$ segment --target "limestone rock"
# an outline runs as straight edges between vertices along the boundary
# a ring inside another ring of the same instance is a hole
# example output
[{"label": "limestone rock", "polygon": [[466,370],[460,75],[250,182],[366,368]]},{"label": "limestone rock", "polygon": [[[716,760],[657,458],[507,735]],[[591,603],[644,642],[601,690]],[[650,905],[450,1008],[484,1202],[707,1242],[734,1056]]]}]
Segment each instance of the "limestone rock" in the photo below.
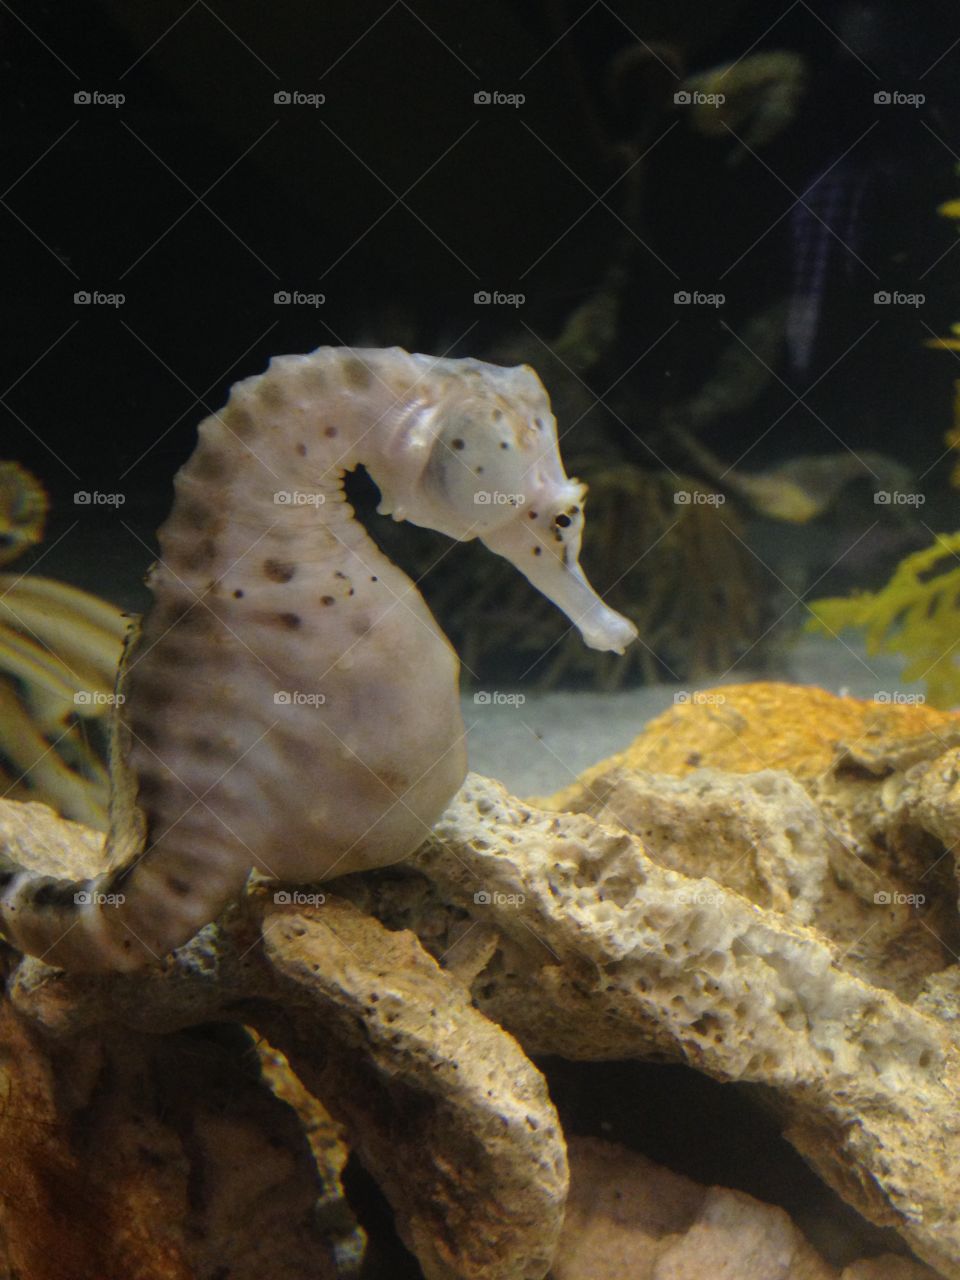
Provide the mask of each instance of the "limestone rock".
[{"label": "limestone rock", "polygon": [[[543,1280],[560,1231],[568,1181],[563,1137],[543,1079],[512,1038],[472,1007],[466,986],[440,968],[410,933],[393,932],[332,894],[317,894],[310,908],[274,901],[273,893],[254,887],[246,901],[183,948],[161,969],[99,977],[60,975],[36,960],[22,960],[10,988],[20,1010],[52,1036],[71,1046],[98,1029],[122,1027],[169,1034],[200,1023],[240,1017],[284,1053],[302,1083],[345,1125],[351,1143],[390,1199],[401,1235],[418,1257],[428,1280]],[[25,828],[37,816],[20,805],[0,803],[0,832],[29,844]],[[49,815],[61,847],[63,873],[71,875],[70,845],[76,833]],[[80,843],[77,859],[90,851]]]},{"label": "limestone rock", "polygon": [[[570,813],[522,802],[487,780],[472,775],[409,866],[343,880],[313,907],[279,906],[259,887],[159,969],[119,978],[63,978],[33,960],[20,963],[11,989],[22,1012],[67,1043],[118,1025],[156,1033],[239,1016],[281,1049],[311,1093],[327,1104],[392,1202],[402,1236],[416,1251],[430,1280],[542,1278],[558,1237],[566,1183],[563,1140],[542,1080],[520,1050],[578,1059],[645,1058],[686,1063],[719,1080],[759,1084],[778,1111],[785,1135],[829,1185],[873,1223],[896,1227],[913,1250],[950,1280],[960,1280],[960,1056],[957,1036],[960,946],[952,852],[960,843],[960,719],[918,707],[875,706],[782,686],[751,686],[673,708],[626,752],[594,769],[560,798]],[[0,838],[31,845],[33,815],[0,803]],[[64,870],[91,853],[89,840],[53,818],[48,834],[64,847]]]},{"label": "limestone rock", "polygon": [[571,1183],[565,1224],[552,1274],[555,1280],[937,1280],[936,1273],[912,1261],[890,1255],[853,1264],[841,1273],[824,1261],[780,1209],[733,1190],[701,1186],[615,1144],[595,1139],[573,1138],[569,1140]]},{"label": "limestone rock", "polygon": [[0,1006],[3,1106],[0,1116],[0,1272],[36,1280],[188,1280],[226,1268],[238,1280],[256,1280],[266,1274],[281,1280],[300,1280],[304,1256],[312,1258],[311,1276],[333,1280],[337,1273],[331,1247],[312,1219],[314,1201],[323,1191],[295,1116],[264,1087],[250,1067],[249,1041],[235,1028],[224,1036],[176,1034],[160,1039],[119,1030],[90,1032],[65,1044],[48,1044],[4,1002]]},{"label": "limestone rock", "polygon": [[[513,1032],[529,1052],[592,1059],[641,1056],[680,1060],[722,1080],[763,1083],[776,1092],[788,1138],[842,1196],[878,1225],[896,1225],[917,1252],[952,1278],[960,1275],[960,1209],[954,1189],[960,1177],[960,1053],[943,1023],[843,968],[843,953],[828,937],[703,876],[697,878],[658,864],[635,836],[620,827],[599,825],[587,814],[552,814],[524,804],[487,780],[471,776],[416,860],[441,899],[501,936],[496,953],[471,984],[478,1006]],[[451,918],[448,947],[464,926]]]},{"label": "limestone rock", "polygon": [[[811,872],[811,848],[824,850],[814,861],[824,872],[815,908],[808,916],[800,899],[790,913],[794,919],[805,919],[838,945],[849,970],[912,1001],[930,976],[951,963],[960,949],[953,856],[943,857],[960,827],[960,787],[952,791],[960,750],[960,716],[922,706],[867,702],[838,697],[816,688],[760,683],[699,693],[653,720],[626,751],[601,762],[543,804],[551,809],[588,813],[618,822],[641,836],[656,859],[663,862],[656,839],[646,835],[657,821],[670,826],[679,856],[669,863],[691,875],[707,874],[765,906],[771,899],[746,882],[743,863],[735,880],[724,871],[734,860],[715,835],[717,815],[700,793],[708,779],[720,780],[731,800],[726,825],[734,828],[733,846],[742,848],[747,865],[756,860],[756,849],[801,842],[779,860],[796,874]],[[802,788],[809,800],[807,820],[799,823],[787,808],[756,827],[754,793],[777,778],[783,788]],[[673,793],[684,799],[670,812],[667,798]],[[782,888],[794,894],[788,878]]]}]

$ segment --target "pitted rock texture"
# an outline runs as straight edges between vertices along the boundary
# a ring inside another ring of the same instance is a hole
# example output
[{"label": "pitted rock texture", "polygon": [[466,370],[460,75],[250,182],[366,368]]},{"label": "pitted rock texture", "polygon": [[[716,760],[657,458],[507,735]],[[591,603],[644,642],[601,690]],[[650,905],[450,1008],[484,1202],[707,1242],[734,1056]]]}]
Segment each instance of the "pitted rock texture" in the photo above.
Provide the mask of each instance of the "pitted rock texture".
[{"label": "pitted rock texture", "polygon": [[[398,1231],[419,1260],[427,1280],[542,1280],[549,1267],[560,1231],[567,1187],[566,1146],[542,1077],[511,1036],[474,1009],[464,983],[442,969],[409,932],[393,932],[336,895],[315,895],[313,907],[280,902],[262,887],[251,887],[246,901],[179,951],[166,966],[128,975],[64,975],[29,957],[20,963],[10,985],[14,1002],[30,1021],[69,1047],[104,1029],[131,1028],[154,1036],[213,1021],[243,1021],[284,1052],[297,1076],[345,1127],[351,1146],[376,1178],[394,1209]],[[42,844],[56,847],[68,875],[72,856],[89,859],[89,842],[79,837],[75,826],[46,815]],[[38,807],[0,802],[0,840],[18,841],[30,853],[29,829]],[[313,1275],[303,1254],[304,1278]]]},{"label": "pitted rock texture", "polygon": [[[542,1277],[555,1247],[565,1191],[562,1137],[539,1076],[517,1049],[578,1059],[644,1058],[686,1063],[717,1079],[763,1085],[787,1137],[830,1186],[874,1224],[895,1227],[917,1255],[951,1280],[960,1280],[960,989],[953,852],[960,834],[958,719],[921,708],[880,707],[782,686],[752,686],[673,709],[620,757],[597,767],[561,799],[575,814],[523,802],[473,774],[410,865],[341,880],[322,906],[278,908],[260,887],[160,970],[122,979],[65,979],[33,960],[21,963],[12,990],[21,1010],[55,1034],[76,1037],[105,1022],[162,1031],[239,1015],[284,1050],[298,1074],[341,1121],[394,1205],[401,1231],[432,1277]],[[0,836],[31,845],[22,806],[0,805]],[[76,832],[53,819],[50,836],[90,858]]]},{"label": "pitted rock texture", "polygon": [[[481,930],[494,931],[498,940],[489,960],[470,980],[478,1006],[513,1032],[529,1052],[593,1059],[636,1056],[683,1061],[719,1079],[761,1083],[776,1091],[788,1139],[843,1197],[878,1225],[895,1225],[921,1257],[951,1277],[960,1276],[960,1206],[955,1191],[960,1175],[960,1054],[944,1023],[844,968],[843,950],[825,935],[702,875],[696,878],[657,864],[637,837],[620,827],[599,825],[587,814],[552,814],[522,803],[489,781],[472,775],[415,861],[444,903],[460,907]],[[466,928],[453,918],[444,934],[434,908],[425,902],[416,910],[429,926],[429,946],[449,951]]]},{"label": "pitted rock texture", "polygon": [[[570,786],[541,803],[554,810],[591,813],[640,834],[659,862],[658,840],[647,835],[663,812],[680,853],[671,863],[691,875],[707,874],[767,906],[763,896],[745,882],[742,866],[733,880],[726,869],[733,860],[709,825],[713,819],[700,780],[727,778],[723,785],[732,798],[727,821],[745,850],[756,829],[754,793],[764,786],[764,775],[779,777],[783,786],[803,789],[810,803],[801,846],[785,860],[793,876],[810,873],[810,847],[820,846],[828,863],[809,922],[840,947],[846,968],[912,1002],[930,978],[955,962],[960,946],[954,851],[960,826],[960,715],[923,706],[861,701],[812,688],[770,683],[724,687],[691,697],[655,719],[625,751],[595,765]],[[754,844],[769,850],[796,838],[796,820],[784,809],[771,844],[768,822]],[[667,798],[677,788],[684,800],[670,813]],[[804,919],[801,900],[789,914]],[[781,885],[791,893],[789,877]]]}]

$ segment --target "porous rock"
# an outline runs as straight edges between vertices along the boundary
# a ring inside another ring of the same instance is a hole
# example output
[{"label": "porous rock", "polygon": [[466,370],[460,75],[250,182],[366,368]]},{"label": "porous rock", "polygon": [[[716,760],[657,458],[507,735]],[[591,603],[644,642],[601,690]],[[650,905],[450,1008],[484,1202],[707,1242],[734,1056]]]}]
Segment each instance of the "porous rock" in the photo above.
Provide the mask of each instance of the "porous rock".
[{"label": "porous rock", "polygon": [[23,961],[13,989],[21,1008],[50,1030],[72,1035],[105,1021],[170,1030],[213,1018],[242,1015],[284,1050],[300,1076],[341,1120],[396,1208],[400,1229],[432,1277],[542,1276],[556,1241],[565,1187],[562,1140],[540,1078],[499,1023],[528,1051],[577,1059],[644,1058],[686,1063],[722,1081],[759,1084],[778,1109],[785,1135],[834,1189],[875,1224],[896,1227],[917,1254],[951,1280],[960,1280],[960,1062],[957,1040],[957,923],[952,851],[957,842],[960,719],[919,707],[876,706],[784,686],[748,686],[674,708],[619,757],[598,766],[554,802],[568,813],[522,802],[488,780],[472,775],[409,867],[340,881],[321,907],[279,908],[259,889],[159,970],[117,980],[54,979],[38,962]]},{"label": "porous rock", "polygon": [[596,1139],[572,1137],[569,1141],[571,1181],[565,1224],[552,1273],[554,1280],[723,1280],[937,1280],[936,1273],[912,1260],[889,1255],[852,1264],[841,1272],[826,1263],[781,1210],[738,1191],[700,1185],[618,1145]]},{"label": "porous rock", "polygon": [[[441,969],[410,932],[394,932],[331,893],[311,895],[307,906],[253,886],[246,901],[199,934],[164,966],[126,975],[62,975],[32,958],[21,961],[10,987],[18,1009],[50,1036],[73,1045],[92,1033],[119,1026],[157,1034],[218,1020],[242,1020],[283,1051],[298,1077],[346,1128],[349,1140],[390,1200],[401,1236],[417,1256],[428,1280],[543,1280],[556,1247],[568,1184],[563,1135],[542,1077],[511,1036],[474,1009],[463,983]],[[29,845],[28,830],[38,807],[0,802],[0,838]],[[77,837],[71,826],[48,814],[46,821],[59,843],[61,873],[72,875],[71,844]],[[89,848],[81,841],[75,859],[89,857]]]}]

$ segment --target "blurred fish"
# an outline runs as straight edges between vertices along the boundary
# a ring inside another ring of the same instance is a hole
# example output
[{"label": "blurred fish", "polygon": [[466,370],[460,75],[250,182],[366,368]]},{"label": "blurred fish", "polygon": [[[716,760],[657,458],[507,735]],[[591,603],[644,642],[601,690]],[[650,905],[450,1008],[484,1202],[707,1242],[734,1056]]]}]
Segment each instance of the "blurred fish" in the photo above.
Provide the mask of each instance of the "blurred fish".
[{"label": "blurred fish", "polygon": [[831,271],[835,263],[841,264],[847,277],[851,276],[862,243],[861,212],[869,171],[858,162],[841,160],[824,171],[811,183],[793,209],[790,218],[792,280],[785,335],[791,368],[796,373],[806,373],[811,365],[818,337],[825,296]]}]

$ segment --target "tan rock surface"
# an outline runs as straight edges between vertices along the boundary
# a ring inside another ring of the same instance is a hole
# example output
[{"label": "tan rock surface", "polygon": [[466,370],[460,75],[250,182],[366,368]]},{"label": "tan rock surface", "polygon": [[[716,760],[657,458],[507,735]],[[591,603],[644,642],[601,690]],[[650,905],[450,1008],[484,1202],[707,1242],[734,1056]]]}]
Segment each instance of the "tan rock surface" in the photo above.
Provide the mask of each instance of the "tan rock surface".
[{"label": "tan rock surface", "polygon": [[[346,1127],[350,1141],[391,1201],[400,1233],[432,1280],[541,1280],[549,1266],[561,1225],[568,1179],[563,1137],[542,1077],[510,1035],[473,1009],[465,985],[439,967],[411,933],[394,932],[331,894],[318,894],[314,907],[275,903],[273,894],[259,887],[217,927],[208,928],[161,969],[100,977],[60,975],[34,959],[21,962],[11,989],[22,1012],[52,1035],[72,1044],[98,1028],[124,1026],[157,1034],[215,1020],[242,1019],[282,1050],[300,1079]],[[0,838],[29,844],[28,829],[38,816],[24,806],[0,802]],[[77,832],[50,815],[44,843],[57,839],[65,872]],[[90,855],[85,842],[77,842],[77,859]]]},{"label": "tan rock surface", "polygon": [[935,1272],[915,1262],[890,1255],[856,1263],[840,1272],[825,1262],[780,1209],[732,1189],[704,1187],[616,1144],[589,1138],[569,1139],[571,1183],[566,1217],[552,1280],[938,1280]]},{"label": "tan rock surface", "polygon": [[[317,908],[277,908],[261,888],[158,971],[119,980],[57,978],[35,961],[21,964],[13,990],[22,1009],[54,1033],[75,1036],[103,1023],[168,1030],[239,1014],[286,1053],[300,1078],[338,1116],[394,1205],[403,1237],[416,1249],[429,1277],[542,1276],[556,1240],[565,1188],[562,1139],[541,1079],[500,1024],[529,1051],[577,1059],[646,1058],[686,1063],[719,1080],[761,1084],[779,1112],[785,1134],[831,1187],[875,1224],[896,1227],[916,1253],[952,1280],[960,1280],[960,1070],[956,1033],[960,988],[953,858],[960,813],[958,719],[920,708],[876,707],[810,690],[754,685],[671,710],[620,757],[596,767],[562,802],[585,811],[563,814],[521,802],[490,781],[472,775],[410,867],[345,880]],[[30,845],[28,824],[19,806],[1,805],[0,836]],[[53,825],[53,837],[85,858],[91,850],[66,824]]]}]

